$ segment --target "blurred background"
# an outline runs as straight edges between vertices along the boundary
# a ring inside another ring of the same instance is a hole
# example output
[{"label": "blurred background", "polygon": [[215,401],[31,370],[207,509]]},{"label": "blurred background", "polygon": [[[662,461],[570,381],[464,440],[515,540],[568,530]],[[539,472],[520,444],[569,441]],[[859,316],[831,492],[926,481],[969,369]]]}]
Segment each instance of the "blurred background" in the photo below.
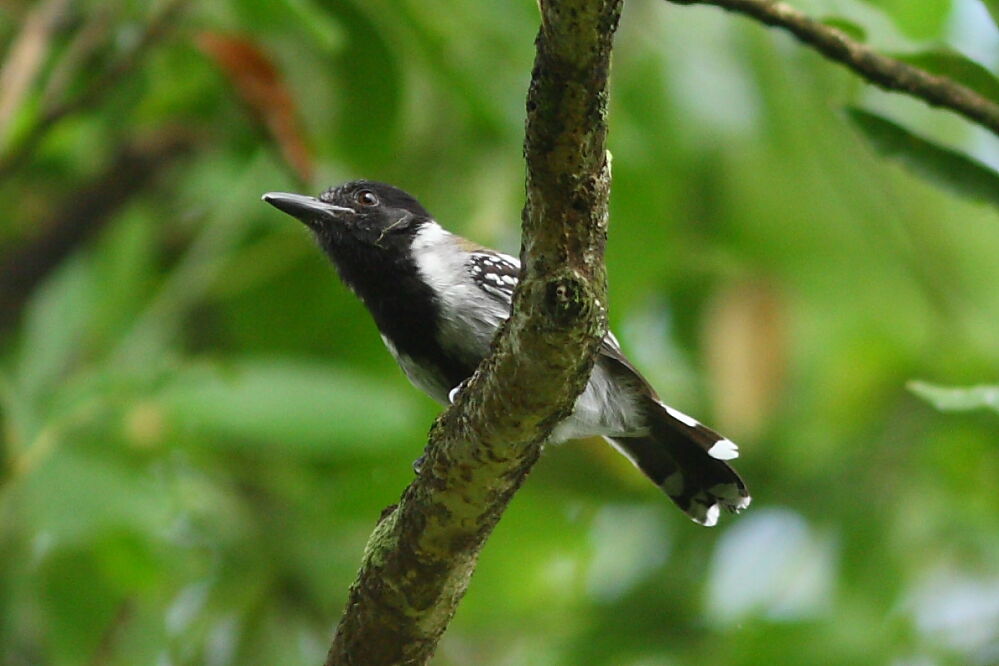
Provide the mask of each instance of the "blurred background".
[{"label": "blurred background", "polygon": [[[266,190],[309,192],[359,176],[389,181],[414,193],[448,228],[516,254],[523,193],[523,110],[538,19],[535,2],[478,3],[437,0],[3,0],[0,4],[0,583],[0,665],[321,664],[367,538],[382,508],[400,497],[438,408],[405,382],[359,303],[342,287],[302,226],[259,201]],[[739,466],[755,497],[751,509],[708,530],[689,522],[623,458],[597,440],[549,449],[490,539],[435,665],[998,664],[999,651],[999,388],[999,297],[999,141],[952,114],[876,90],[783,35],[717,9],[635,0],[626,5],[614,57],[610,126],[614,178],[608,251],[612,323],[626,350],[668,402],[715,426],[742,446]],[[998,100],[999,30],[978,0],[813,0],[794,4],[875,46],[962,79]]]}]

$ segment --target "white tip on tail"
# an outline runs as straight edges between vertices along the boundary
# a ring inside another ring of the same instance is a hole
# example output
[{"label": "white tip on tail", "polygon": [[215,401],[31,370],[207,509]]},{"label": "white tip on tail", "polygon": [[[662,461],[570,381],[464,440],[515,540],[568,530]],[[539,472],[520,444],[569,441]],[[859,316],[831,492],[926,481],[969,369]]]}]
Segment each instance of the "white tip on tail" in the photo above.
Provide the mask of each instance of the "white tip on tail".
[{"label": "white tip on tail", "polygon": [[718,521],[720,513],[720,505],[716,503],[708,507],[703,518],[702,519],[694,518],[695,522],[707,527],[712,527],[716,525]]},{"label": "white tip on tail", "polygon": [[708,455],[718,460],[731,460],[739,457],[739,450],[737,444],[726,438],[718,440],[708,451]]}]

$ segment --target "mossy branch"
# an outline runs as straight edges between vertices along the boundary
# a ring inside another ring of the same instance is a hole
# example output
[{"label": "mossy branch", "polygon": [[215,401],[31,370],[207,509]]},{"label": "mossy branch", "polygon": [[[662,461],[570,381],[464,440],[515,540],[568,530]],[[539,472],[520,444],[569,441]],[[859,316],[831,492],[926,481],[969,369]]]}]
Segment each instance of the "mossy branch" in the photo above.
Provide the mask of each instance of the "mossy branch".
[{"label": "mossy branch", "polygon": [[422,664],[428,662],[467,588],[481,548],[540,454],[541,445],[556,423],[567,415],[586,383],[597,348],[605,332],[605,275],[603,262],[610,177],[606,160],[606,107],[611,46],[622,0],[541,0],[542,21],[527,105],[525,151],[528,173],[521,256],[524,267],[510,318],[497,337],[493,350],[453,405],[432,427],[422,469],[396,505],[386,510],[370,539],[326,662],[327,666],[342,665]]}]

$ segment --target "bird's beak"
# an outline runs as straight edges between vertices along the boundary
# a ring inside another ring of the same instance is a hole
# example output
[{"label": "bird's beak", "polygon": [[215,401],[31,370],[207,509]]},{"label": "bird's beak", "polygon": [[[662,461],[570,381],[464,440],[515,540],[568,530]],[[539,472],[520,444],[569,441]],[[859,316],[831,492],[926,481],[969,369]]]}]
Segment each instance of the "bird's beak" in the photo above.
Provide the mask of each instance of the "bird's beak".
[{"label": "bird's beak", "polygon": [[307,225],[312,227],[323,218],[336,218],[343,213],[356,213],[353,209],[324,202],[316,198],[297,194],[280,192],[270,192],[262,195],[262,200],[272,205],[278,209],[298,219]]}]

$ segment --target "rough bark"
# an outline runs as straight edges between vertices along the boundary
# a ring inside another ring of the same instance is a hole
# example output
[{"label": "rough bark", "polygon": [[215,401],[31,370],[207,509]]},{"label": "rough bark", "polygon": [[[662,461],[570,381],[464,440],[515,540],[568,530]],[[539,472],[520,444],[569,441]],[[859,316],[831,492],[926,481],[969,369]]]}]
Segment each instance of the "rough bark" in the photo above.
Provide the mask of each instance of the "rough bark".
[{"label": "rough bark", "polygon": [[610,175],[605,150],[608,73],[612,39],[617,26],[622,0],[541,0],[542,19],[527,106],[525,151],[528,173],[521,256],[524,266],[511,317],[496,339],[493,350],[451,408],[432,427],[422,469],[396,505],[386,510],[371,536],[325,664],[332,665],[423,664],[429,660],[469,583],[479,552],[509,502],[537,460],[543,442],[555,424],[570,412],[575,399],[584,386],[605,329],[605,275],[603,263]]}]

